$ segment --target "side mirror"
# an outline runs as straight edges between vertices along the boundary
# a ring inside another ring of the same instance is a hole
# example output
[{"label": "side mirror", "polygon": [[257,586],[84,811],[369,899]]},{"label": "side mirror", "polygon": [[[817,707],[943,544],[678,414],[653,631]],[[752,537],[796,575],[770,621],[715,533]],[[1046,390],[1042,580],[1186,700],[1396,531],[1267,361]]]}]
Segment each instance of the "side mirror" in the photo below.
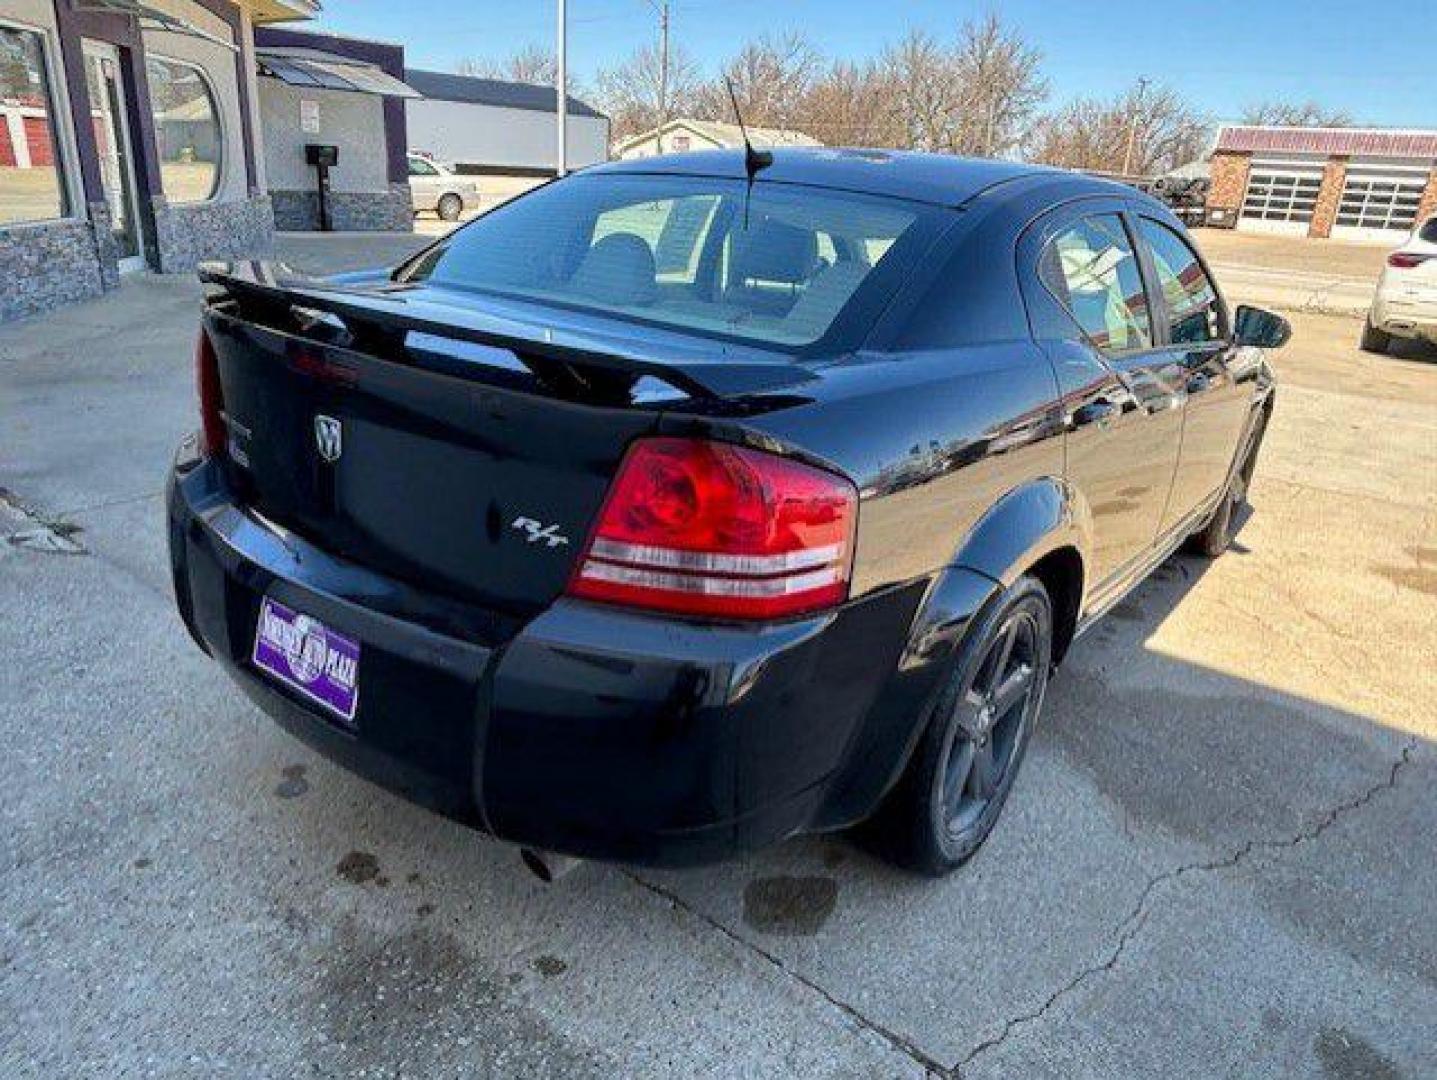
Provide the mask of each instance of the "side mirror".
[{"label": "side mirror", "polygon": [[1234,323],[1234,342],[1239,345],[1271,349],[1280,348],[1288,342],[1292,333],[1292,327],[1288,320],[1272,312],[1246,305],[1240,305],[1236,308]]}]

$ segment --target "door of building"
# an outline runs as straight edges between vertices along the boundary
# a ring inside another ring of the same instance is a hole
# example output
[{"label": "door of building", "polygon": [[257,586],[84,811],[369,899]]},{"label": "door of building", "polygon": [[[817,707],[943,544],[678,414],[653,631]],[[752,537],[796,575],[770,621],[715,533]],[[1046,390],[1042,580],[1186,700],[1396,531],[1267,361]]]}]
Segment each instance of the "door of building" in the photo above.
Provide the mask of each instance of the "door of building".
[{"label": "door of building", "polygon": [[121,271],[141,269],[145,266],[134,163],[133,146],[120,71],[119,51],[113,44],[85,39],[83,47],[91,117],[97,147],[104,196],[108,207]]}]

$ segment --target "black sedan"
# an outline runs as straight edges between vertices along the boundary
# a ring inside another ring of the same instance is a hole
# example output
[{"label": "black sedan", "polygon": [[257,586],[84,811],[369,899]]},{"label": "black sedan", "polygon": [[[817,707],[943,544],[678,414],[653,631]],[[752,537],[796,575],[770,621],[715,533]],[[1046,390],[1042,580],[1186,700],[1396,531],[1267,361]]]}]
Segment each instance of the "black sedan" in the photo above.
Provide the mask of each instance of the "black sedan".
[{"label": "black sedan", "polygon": [[792,150],[764,158],[724,152],[609,164],[543,187],[480,218],[394,269],[313,280],[264,263],[212,267],[196,358],[203,428],[177,455],[167,500],[177,606],[192,635],[266,712],[321,751],[421,802],[524,847],[533,866],[553,872],[559,854],[650,864],[695,864],[865,819],[900,862],[942,874],[969,858],[995,825],[1037,721],[1050,674],[1073,640],[1185,541],[1212,556],[1228,545],[1274,400],[1264,352],[1289,336],[1281,318],[1226,303],[1182,226],[1160,203],[1123,185],[1012,163],[869,151]]}]

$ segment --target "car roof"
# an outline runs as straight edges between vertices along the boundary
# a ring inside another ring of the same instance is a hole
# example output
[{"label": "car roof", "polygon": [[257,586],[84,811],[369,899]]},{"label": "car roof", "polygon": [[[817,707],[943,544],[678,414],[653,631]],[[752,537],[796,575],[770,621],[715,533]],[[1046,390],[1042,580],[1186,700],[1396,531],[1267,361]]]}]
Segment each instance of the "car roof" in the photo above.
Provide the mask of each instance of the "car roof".
[{"label": "car roof", "polygon": [[[1135,188],[1083,174],[1032,164],[919,152],[841,148],[778,148],[770,151],[774,160],[758,174],[758,182],[790,183],[908,199],[951,207],[962,206],[993,187],[1029,177],[1071,181],[1071,194],[1137,194]],[[583,169],[584,175],[605,174],[699,176],[743,179],[746,175],[743,150],[711,150],[615,161]]]}]

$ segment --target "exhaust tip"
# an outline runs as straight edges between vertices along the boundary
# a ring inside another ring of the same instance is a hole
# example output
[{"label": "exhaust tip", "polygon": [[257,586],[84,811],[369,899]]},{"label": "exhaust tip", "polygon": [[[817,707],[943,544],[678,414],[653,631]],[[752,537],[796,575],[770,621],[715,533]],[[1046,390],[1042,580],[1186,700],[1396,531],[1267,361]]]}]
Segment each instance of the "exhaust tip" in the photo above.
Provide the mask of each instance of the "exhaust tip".
[{"label": "exhaust tip", "polygon": [[551,884],[569,873],[579,865],[581,860],[573,857],[529,848],[521,848],[520,857],[526,868],[545,884]]}]

